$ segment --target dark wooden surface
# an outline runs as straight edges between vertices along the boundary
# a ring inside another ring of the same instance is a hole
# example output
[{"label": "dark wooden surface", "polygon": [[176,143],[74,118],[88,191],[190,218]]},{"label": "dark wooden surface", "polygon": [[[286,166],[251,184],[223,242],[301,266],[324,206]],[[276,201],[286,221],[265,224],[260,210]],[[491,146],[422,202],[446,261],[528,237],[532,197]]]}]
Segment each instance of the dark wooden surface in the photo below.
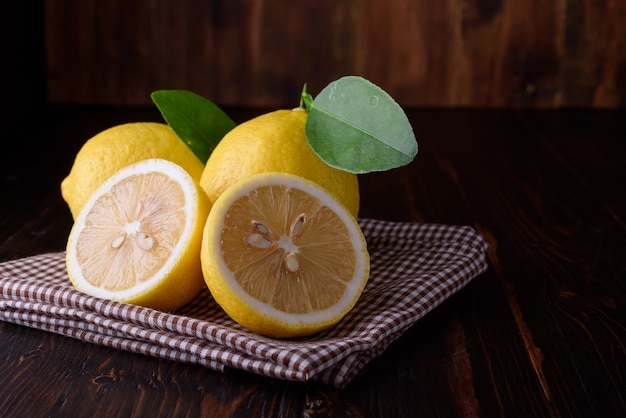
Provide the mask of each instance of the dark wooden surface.
[{"label": "dark wooden surface", "polygon": [[[350,385],[341,391],[318,384],[280,381],[234,370],[218,373],[199,366],[180,364],[118,351],[0,321],[0,417],[182,416],[329,417],[619,417],[626,411],[626,201],[626,116],[625,112],[556,111],[408,110],[421,147],[417,159],[409,166],[388,172],[362,176],[362,216],[382,219],[472,225],[486,237],[490,245],[490,270],[418,322],[366,367]],[[59,185],[81,143],[103,128],[126,121],[161,120],[155,109],[68,108],[48,108],[22,135],[12,137],[13,149],[3,153],[0,168],[0,260],[5,260],[63,249],[72,220],[59,194]],[[229,111],[238,123],[262,111]]]},{"label": "dark wooden surface", "polygon": [[315,94],[330,82],[346,74],[360,74],[383,87],[404,106],[485,107],[519,106],[549,108],[564,106],[626,107],[626,3],[622,0],[397,0],[375,1],[368,0],[295,2],[291,0],[185,0],[57,0],[44,2],[45,22],[46,76],[49,99],[55,103],[132,105],[150,104],[150,91],[165,88],[190,89],[223,105],[246,106],[294,106],[305,82]]}]

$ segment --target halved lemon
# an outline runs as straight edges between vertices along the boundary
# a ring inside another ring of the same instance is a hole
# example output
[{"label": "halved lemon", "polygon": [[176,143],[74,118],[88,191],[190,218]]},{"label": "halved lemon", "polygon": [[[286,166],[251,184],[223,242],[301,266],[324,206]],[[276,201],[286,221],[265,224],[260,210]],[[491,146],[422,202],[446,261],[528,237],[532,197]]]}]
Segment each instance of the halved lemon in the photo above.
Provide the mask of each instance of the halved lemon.
[{"label": "halved lemon", "polygon": [[149,307],[166,311],[178,308],[192,299],[204,285],[201,269],[200,256],[202,232],[210,207],[208,199],[195,180],[179,165],[162,159],[148,159],[123,168],[103,183],[90,198],[77,217],[69,236],[66,251],[66,263],[68,275],[75,288],[91,295]]},{"label": "halved lemon", "polygon": [[347,209],[325,189],[315,183],[295,175],[271,172],[255,175],[237,182],[231,186],[215,201],[204,230],[201,257],[204,278],[215,300],[233,320],[256,333],[279,338],[305,336],[325,329],[339,322],[355,305],[367,281],[369,274],[369,256],[365,239],[356,220]]}]

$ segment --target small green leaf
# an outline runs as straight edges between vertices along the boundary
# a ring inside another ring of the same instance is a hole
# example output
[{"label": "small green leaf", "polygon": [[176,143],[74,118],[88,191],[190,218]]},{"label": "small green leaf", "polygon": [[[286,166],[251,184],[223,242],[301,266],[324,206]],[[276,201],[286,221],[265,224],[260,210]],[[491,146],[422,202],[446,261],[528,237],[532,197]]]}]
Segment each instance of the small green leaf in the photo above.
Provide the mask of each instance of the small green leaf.
[{"label": "small green leaf", "polygon": [[[354,173],[363,173],[387,170],[405,165],[411,162],[417,154],[417,142],[411,125],[405,113],[389,94],[364,78],[355,76],[347,76],[333,82],[323,89],[310,105],[308,117],[305,128],[308,141],[314,152],[330,166]],[[303,101],[306,93],[303,89]]]},{"label": "small green leaf", "polygon": [[235,123],[214,103],[196,94],[185,90],[159,90],[151,93],[151,98],[161,113],[164,119],[174,131],[187,145],[200,160],[205,164],[213,150],[225,134],[235,127]]}]

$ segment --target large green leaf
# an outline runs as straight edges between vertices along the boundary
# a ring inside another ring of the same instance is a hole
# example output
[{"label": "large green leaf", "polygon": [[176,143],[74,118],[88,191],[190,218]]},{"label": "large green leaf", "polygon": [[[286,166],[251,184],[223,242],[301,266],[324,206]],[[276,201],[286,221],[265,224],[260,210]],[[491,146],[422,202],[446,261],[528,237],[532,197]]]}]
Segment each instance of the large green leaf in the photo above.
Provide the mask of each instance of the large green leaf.
[{"label": "large green leaf", "polygon": [[387,170],[408,164],[413,160],[417,153],[417,142],[411,125],[403,110],[388,93],[364,78],[355,76],[347,76],[331,83],[326,87],[312,100],[306,92],[306,85],[302,95],[302,103],[310,111],[305,128],[308,141],[314,152],[329,165],[352,173],[362,173]]}]

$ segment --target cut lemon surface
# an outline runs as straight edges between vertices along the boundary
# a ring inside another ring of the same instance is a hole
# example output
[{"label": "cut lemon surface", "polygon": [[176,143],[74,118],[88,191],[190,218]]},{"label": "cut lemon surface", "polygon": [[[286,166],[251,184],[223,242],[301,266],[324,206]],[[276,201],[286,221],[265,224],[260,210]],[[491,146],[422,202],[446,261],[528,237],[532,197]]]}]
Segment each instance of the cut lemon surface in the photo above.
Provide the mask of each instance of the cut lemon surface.
[{"label": "cut lemon surface", "polygon": [[365,239],[356,220],[344,206],[324,188],[299,176],[283,173],[269,172],[255,175],[237,182],[224,191],[215,202],[207,220],[203,235],[201,261],[205,280],[215,300],[234,321],[255,332],[278,338],[305,336],[325,329],[339,322],[355,305],[367,281],[369,274],[369,257]]},{"label": "cut lemon surface", "polygon": [[66,262],[68,275],[75,288],[91,295],[149,307],[166,311],[178,308],[192,299],[204,285],[200,262],[202,232],[210,207],[208,199],[195,180],[179,165],[162,159],[148,159],[123,168],[103,183],[90,198],[80,212],[69,235],[66,251]]}]

